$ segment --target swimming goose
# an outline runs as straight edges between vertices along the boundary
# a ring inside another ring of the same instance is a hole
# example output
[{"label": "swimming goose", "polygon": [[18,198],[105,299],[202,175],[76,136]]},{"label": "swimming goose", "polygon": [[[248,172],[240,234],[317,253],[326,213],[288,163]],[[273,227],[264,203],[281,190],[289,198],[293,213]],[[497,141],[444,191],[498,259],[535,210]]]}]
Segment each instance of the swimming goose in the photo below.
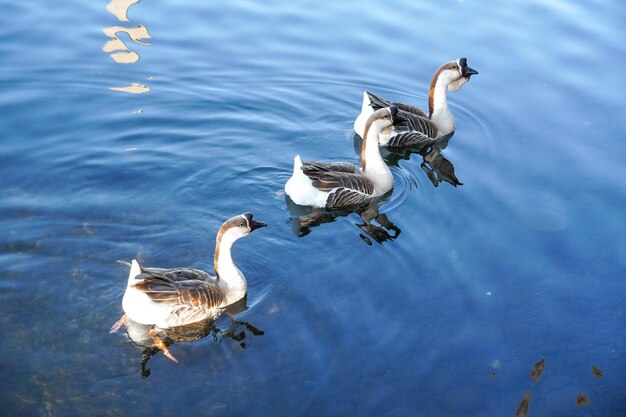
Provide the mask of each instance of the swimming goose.
[{"label": "swimming goose", "polygon": [[244,276],[234,263],[231,256],[231,248],[234,242],[266,224],[255,220],[250,212],[233,217],[224,222],[217,235],[214,262],[215,278],[202,270],[187,268],[164,269],[160,268],[144,268],[133,258],[126,288],[122,303],[125,314],[112,328],[112,332],[118,330],[124,325],[126,317],[140,324],[153,325],[162,329],[194,323],[220,314],[224,308],[238,301],[246,295],[247,283]]},{"label": "swimming goose", "polygon": [[361,153],[362,167],[360,168],[353,164],[345,162],[324,162],[302,161],[298,154],[294,159],[293,173],[285,186],[285,191],[295,204],[306,206],[333,208],[359,204],[371,198],[383,195],[393,188],[393,177],[391,172],[381,156],[378,144],[378,135],[385,131],[390,132],[393,125],[397,120],[398,110],[394,105],[374,111],[364,125],[365,140],[363,140]]},{"label": "swimming goose", "polygon": [[428,116],[419,109],[413,106],[400,103],[394,103],[376,96],[368,91],[364,91],[361,112],[355,121],[354,126],[355,132],[363,137],[366,122],[371,114],[380,108],[395,105],[399,110],[403,123],[396,124],[390,132],[384,131],[379,137],[380,146],[396,147],[421,145],[426,141],[451,134],[455,128],[455,123],[447,104],[446,91],[455,92],[469,81],[472,75],[479,73],[468,66],[466,58],[459,58],[458,60],[449,62],[443,65],[435,72],[429,88],[429,111]]}]

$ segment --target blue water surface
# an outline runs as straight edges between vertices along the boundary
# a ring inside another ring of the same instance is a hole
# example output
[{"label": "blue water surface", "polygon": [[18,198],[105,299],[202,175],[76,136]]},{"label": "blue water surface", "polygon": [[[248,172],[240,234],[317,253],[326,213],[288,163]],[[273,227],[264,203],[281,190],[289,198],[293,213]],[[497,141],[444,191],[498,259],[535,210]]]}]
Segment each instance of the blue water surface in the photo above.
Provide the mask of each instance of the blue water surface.
[{"label": "blue water surface", "polygon": [[[524,396],[530,393],[528,416],[621,416],[626,414],[626,97],[623,86],[626,3],[609,0],[507,2],[466,0],[427,2],[144,1],[129,7],[127,23],[108,11],[106,1],[36,1],[5,3],[0,19],[0,354],[0,404],[3,414],[25,416],[208,416],[514,416]],[[292,205],[282,192],[297,153],[308,159],[358,162],[358,141],[352,129],[364,88],[384,97],[426,108],[429,81],[439,64],[464,56],[479,73],[461,91],[447,95],[458,129],[440,153],[463,185],[429,178],[434,155],[383,151],[395,178],[394,192],[366,213],[315,213]],[[237,243],[232,254],[249,281],[247,307],[231,318],[223,317],[195,341],[171,340],[177,364],[132,338],[132,329],[109,335],[110,326],[119,318],[128,269],[115,261],[140,258],[147,266],[212,268],[215,235],[223,220],[247,210],[270,225]],[[114,28],[129,52],[102,50],[115,26],[151,36],[136,40]],[[543,358],[546,367],[536,383],[530,377],[532,367]],[[140,94],[113,90],[137,84]],[[576,404],[578,395],[586,396],[590,405]]]}]

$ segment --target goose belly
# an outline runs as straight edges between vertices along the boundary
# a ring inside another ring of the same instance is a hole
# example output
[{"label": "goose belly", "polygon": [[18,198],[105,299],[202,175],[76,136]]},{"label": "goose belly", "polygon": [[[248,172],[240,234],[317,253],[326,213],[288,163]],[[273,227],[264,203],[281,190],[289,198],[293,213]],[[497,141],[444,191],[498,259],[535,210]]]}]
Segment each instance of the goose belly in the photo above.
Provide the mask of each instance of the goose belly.
[{"label": "goose belly", "polygon": [[155,324],[160,327],[164,327],[167,319],[170,313],[169,309],[152,301],[146,294],[132,287],[128,287],[123,297],[122,306],[125,313],[130,319],[138,323],[148,325]]}]

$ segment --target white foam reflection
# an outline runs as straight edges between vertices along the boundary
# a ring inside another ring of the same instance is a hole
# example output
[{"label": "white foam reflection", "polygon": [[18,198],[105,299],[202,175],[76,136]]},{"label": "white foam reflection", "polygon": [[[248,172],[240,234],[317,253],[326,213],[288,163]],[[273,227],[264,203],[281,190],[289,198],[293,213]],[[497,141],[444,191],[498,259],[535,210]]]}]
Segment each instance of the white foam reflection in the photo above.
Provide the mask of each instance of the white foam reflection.
[{"label": "white foam reflection", "polygon": [[[125,64],[132,64],[137,62],[140,58],[139,53],[130,49],[127,45],[118,35],[121,33],[126,34],[132,41],[141,45],[147,46],[150,44],[143,40],[152,38],[144,25],[140,25],[130,28],[117,25],[103,28],[103,33],[110,38],[102,47],[103,51],[109,53],[111,57],[116,63]],[[121,21],[128,22],[128,9],[133,5],[139,2],[139,0],[112,0],[106,7],[108,11],[115,15]],[[112,90],[136,94],[146,93],[150,91],[149,87],[133,82],[130,86],[109,88]]]},{"label": "white foam reflection", "polygon": [[146,93],[150,91],[150,89],[148,86],[137,83],[133,83],[129,86],[119,87],[111,87],[110,89],[115,91],[119,91],[134,94],[139,94]]},{"label": "white foam reflection", "polygon": [[129,21],[128,16],[128,9],[133,5],[139,2],[141,0],[112,0],[108,5],[107,3],[106,9],[117,17],[121,21],[125,21],[125,22]]}]

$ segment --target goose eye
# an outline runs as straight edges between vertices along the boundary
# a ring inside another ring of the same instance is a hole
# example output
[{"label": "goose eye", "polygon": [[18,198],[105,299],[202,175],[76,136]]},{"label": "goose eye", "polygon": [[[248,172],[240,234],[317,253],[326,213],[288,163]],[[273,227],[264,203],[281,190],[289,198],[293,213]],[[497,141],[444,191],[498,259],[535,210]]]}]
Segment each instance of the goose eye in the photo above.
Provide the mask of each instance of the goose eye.
[{"label": "goose eye", "polygon": [[239,227],[241,227],[245,226],[245,222],[241,221],[243,222],[240,222]]}]

